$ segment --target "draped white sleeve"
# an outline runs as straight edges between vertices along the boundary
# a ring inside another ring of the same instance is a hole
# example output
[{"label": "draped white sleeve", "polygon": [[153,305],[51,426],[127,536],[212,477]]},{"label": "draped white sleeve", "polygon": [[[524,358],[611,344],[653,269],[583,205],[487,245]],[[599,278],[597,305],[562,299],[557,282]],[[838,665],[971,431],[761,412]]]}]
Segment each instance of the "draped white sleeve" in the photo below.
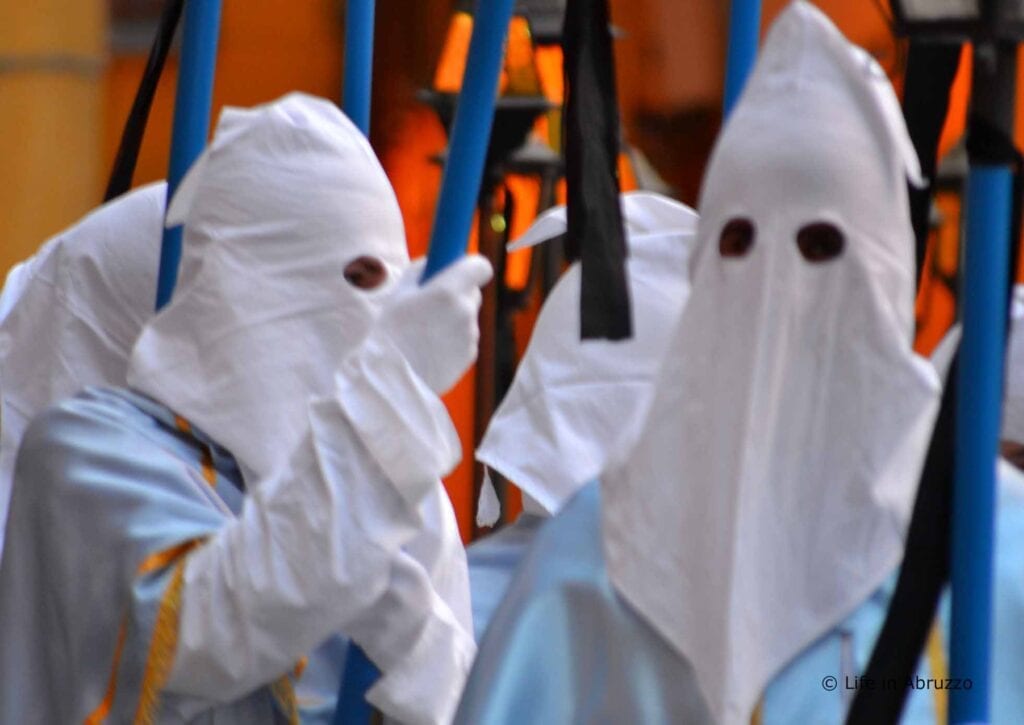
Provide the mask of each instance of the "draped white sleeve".
[{"label": "draped white sleeve", "polygon": [[335,396],[310,403],[307,431],[287,466],[253,488],[240,515],[189,556],[185,570],[177,652],[167,690],[216,702],[230,701],[277,678],[330,634],[341,631],[359,643],[384,674],[367,697],[387,715],[412,724],[450,722],[475,652],[471,624],[467,626],[437,592],[425,567],[404,549],[421,531],[420,503],[439,490],[440,480],[459,460],[458,438],[441,402],[413,372],[403,358],[373,342],[347,358],[336,378]]}]

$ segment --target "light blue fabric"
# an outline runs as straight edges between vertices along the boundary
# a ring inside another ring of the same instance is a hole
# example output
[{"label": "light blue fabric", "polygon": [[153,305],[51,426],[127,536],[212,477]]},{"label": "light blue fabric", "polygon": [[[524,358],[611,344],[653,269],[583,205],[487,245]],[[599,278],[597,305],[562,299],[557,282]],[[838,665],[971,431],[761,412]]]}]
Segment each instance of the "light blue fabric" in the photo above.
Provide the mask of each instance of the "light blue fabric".
[{"label": "light blue fabric", "polygon": [[[583,489],[560,514],[542,525],[485,633],[455,721],[465,725],[495,725],[499,723],[702,723],[710,721],[696,686],[692,668],[615,593],[607,575],[600,533],[600,488],[594,482]],[[805,650],[769,683],[762,702],[762,722],[766,725],[801,723],[839,724],[850,703],[883,622],[896,574],[845,620]],[[1003,488],[998,525],[994,723],[1017,723],[1024,712],[1024,495]],[[907,725],[934,724],[934,690],[911,691],[902,722]],[[938,677],[924,658],[917,675],[923,679]],[[942,603],[943,618],[948,623],[948,600]]]},{"label": "light blue fabric", "polygon": [[490,725],[496,723],[708,723],[707,711],[698,695],[691,668],[616,596],[605,571],[600,534],[600,499],[597,485],[589,485],[573,498],[557,516],[541,526],[485,636],[454,722],[469,725]]},{"label": "light blue fabric", "polygon": [[[208,537],[242,508],[242,479],[232,457],[197,430],[187,436],[176,429],[173,413],[147,398],[124,391],[91,389],[40,414],[26,432],[18,457],[5,552],[0,573],[0,723],[79,723],[103,701],[112,672],[119,629],[125,623],[125,640],[107,723],[131,722],[139,702],[157,613],[174,571],[174,562],[139,576],[139,566],[148,557],[188,541]],[[267,686],[238,701],[224,706],[166,692],[160,697],[159,722],[284,723],[284,712]],[[342,665],[336,654],[345,650],[345,639],[329,642],[310,657],[310,666],[295,688],[298,701],[308,706],[303,722],[329,722]],[[214,488],[204,481],[201,463],[204,447],[210,451],[217,474]]]},{"label": "light blue fabric", "polygon": [[[1024,722],[1024,474],[1004,462],[1000,467],[995,546],[995,603],[992,675],[992,723],[996,725]],[[948,629],[949,615],[949,601],[943,605],[944,618]]]},{"label": "light blue fabric", "polygon": [[[800,723],[834,725],[841,723],[859,687],[865,685],[858,678],[866,669],[875,641],[884,621],[889,600],[895,586],[896,576],[895,572],[886,583],[845,620],[802,652],[768,684],[762,702],[762,720],[766,724]],[[905,705],[902,722],[906,725],[913,723],[937,725],[932,691],[921,690],[910,693]],[[922,679],[935,678],[940,675],[931,672],[928,662],[923,659],[916,675]]]},{"label": "light blue fabric", "polygon": [[[841,624],[802,653],[775,678],[766,690],[764,701],[764,723],[839,723],[855,692],[855,676],[865,670],[876,638],[882,626],[896,579],[895,575]],[[1019,472],[1003,463],[1000,467],[1000,485],[996,527],[995,615],[994,624],[991,716],[993,725],[1015,725],[1024,719],[1024,479]],[[908,697],[901,722],[905,725],[930,725],[936,722],[934,711],[934,690],[925,685],[923,689],[915,689]],[[940,603],[941,635],[944,645],[949,642],[950,596],[947,590]],[[837,693],[844,695],[840,701],[820,686],[812,686],[831,674],[838,678]],[[918,671],[915,683],[939,677],[925,657]],[[948,670],[948,649],[946,645],[943,667]]]},{"label": "light blue fabric", "polygon": [[479,643],[482,639],[491,618],[503,599],[516,570],[532,543],[537,531],[546,519],[534,514],[522,513],[515,522],[471,544],[467,549],[475,640]]}]

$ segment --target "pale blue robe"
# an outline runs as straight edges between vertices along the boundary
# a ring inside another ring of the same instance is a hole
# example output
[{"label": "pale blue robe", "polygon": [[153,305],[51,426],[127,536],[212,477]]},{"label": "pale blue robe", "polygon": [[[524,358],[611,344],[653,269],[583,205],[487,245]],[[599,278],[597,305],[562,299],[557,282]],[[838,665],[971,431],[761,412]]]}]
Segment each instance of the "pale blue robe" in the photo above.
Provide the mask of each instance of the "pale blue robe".
[{"label": "pale blue robe", "polygon": [[[499,723],[707,723],[711,720],[699,693],[691,665],[650,628],[614,591],[606,571],[601,538],[601,504],[598,484],[590,484],[539,529],[481,643],[455,722],[467,725],[493,725]],[[761,704],[761,722],[767,725],[799,723],[839,724],[854,695],[852,677],[864,671],[883,621],[896,574],[851,615],[799,655],[768,685]],[[1024,711],[1024,495],[1003,487],[998,525],[996,641],[994,674],[993,723],[1016,723]],[[932,690],[911,691],[902,722],[935,724],[936,696]],[[917,675],[925,679],[943,676],[943,663],[923,659]],[[827,690],[822,684],[829,675],[838,679],[836,690]]]},{"label": "pale blue robe", "polygon": [[519,565],[531,545],[538,530],[547,519],[541,516],[524,512],[511,524],[473,543],[467,549],[475,640],[480,642],[495,611],[501,603]]},{"label": "pale blue robe", "polygon": [[[240,511],[244,495],[241,475],[231,455],[197,430],[181,433],[170,410],[147,398],[122,390],[90,389],[39,414],[26,432],[17,462],[5,552],[0,572],[0,723],[82,723],[89,714],[103,714],[102,702],[108,701],[106,717],[96,722],[132,722],[138,712],[147,673],[157,668],[159,644],[153,634],[161,603],[167,600],[179,554],[139,574],[143,562],[182,543],[207,538]],[[287,688],[264,686],[239,701],[221,706],[163,691],[152,713],[158,722],[239,723],[253,724],[287,722],[290,708]],[[304,674],[280,673],[293,689],[303,723],[330,722],[348,641],[333,637],[311,655]],[[203,455],[209,455],[217,475],[212,487],[203,477]],[[123,625],[125,639],[116,665],[118,638]]]}]

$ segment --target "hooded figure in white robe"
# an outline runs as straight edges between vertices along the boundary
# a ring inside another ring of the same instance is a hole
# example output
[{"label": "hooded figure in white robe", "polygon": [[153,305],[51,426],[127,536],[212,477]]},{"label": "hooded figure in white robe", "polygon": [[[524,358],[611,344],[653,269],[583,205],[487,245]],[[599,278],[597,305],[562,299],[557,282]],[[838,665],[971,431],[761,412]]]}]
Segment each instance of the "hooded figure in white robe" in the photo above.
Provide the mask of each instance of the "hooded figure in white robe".
[{"label": "hooded figure in white robe", "polygon": [[2,539],[16,452],[29,420],[42,409],[89,386],[124,386],[130,352],[144,322],[152,315],[166,187],[162,182],[148,185],[105,204],[68,229],[48,240],[34,256],[14,267],[8,276],[1,297],[4,301],[0,313],[0,548]]},{"label": "hooded figure in white robe", "polygon": [[[630,192],[621,197],[629,253],[627,271],[635,325],[632,338],[622,341],[580,340],[580,264],[573,263],[551,291],[540,312],[529,343],[509,390],[490,421],[475,457],[521,488],[524,511],[514,523],[468,547],[474,626],[479,640],[538,527],[581,488],[602,473],[610,459],[632,448],[651,399],[656,374],[689,291],[687,259],[696,233],[697,216],[693,210],[664,196],[648,192]],[[566,209],[562,205],[545,212],[511,248],[523,248],[566,233]]]},{"label": "hooded figure in white robe", "polygon": [[[456,720],[461,723],[547,722],[748,723],[763,700],[762,722],[793,723],[779,708],[773,679],[827,638],[885,585],[902,559],[903,541],[939,398],[937,370],[912,350],[915,269],[905,181],[920,174],[895,96],[880,68],[865,52],[850,46],[822,12],[800,0],[790,5],[773,25],[745,91],[716,144],[702,188],[697,244],[691,259],[691,292],[666,354],[643,430],[631,452],[542,527],[485,636]],[[822,693],[841,672],[839,656],[803,685]],[[836,696],[835,712],[814,713],[823,723],[842,720],[840,692]]]},{"label": "hooded figure in white robe", "polygon": [[[16,466],[6,553],[0,573],[0,722],[310,722],[299,692],[320,651],[340,631],[358,642],[383,673],[367,696],[388,718],[411,723],[437,723],[449,720],[474,653],[465,561],[450,504],[439,480],[459,459],[458,439],[438,395],[454,384],[475,356],[480,287],[491,275],[485,260],[468,256],[420,287],[421,264],[408,264],[400,213],[393,192],[365,137],[328,101],[295,94],[263,107],[224,110],[210,146],[184,180],[168,212],[168,223],[186,223],[179,284],[172,302],[145,324],[127,365],[128,390],[93,389],[40,413],[25,433]],[[340,668],[326,686],[336,693]]]}]

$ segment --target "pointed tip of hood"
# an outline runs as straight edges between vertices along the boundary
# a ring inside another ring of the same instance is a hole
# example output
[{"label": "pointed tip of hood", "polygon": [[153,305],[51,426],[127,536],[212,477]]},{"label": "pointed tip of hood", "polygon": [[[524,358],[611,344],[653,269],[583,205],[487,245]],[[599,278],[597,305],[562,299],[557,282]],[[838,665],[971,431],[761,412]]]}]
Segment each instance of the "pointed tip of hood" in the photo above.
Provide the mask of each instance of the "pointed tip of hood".
[{"label": "pointed tip of hood", "polygon": [[[764,104],[764,97],[774,95],[783,100],[788,96],[827,93],[837,112],[864,119],[869,133],[877,138],[885,156],[899,160],[900,170],[913,184],[923,184],[919,161],[904,123],[899,103],[885,72],[868,52],[850,42],[823,11],[806,0],[795,0],[778,15],[767,34],[759,58],[743,96],[758,99],[757,105]],[[742,102],[734,115],[743,113]]]},{"label": "pointed tip of hood", "polygon": [[[241,229],[249,239],[265,237],[267,241],[304,239],[324,243],[332,240],[356,242],[361,236],[376,239],[379,257],[398,267],[409,263],[402,217],[392,186],[364,134],[330,101],[294,91],[275,101],[251,108],[226,107],[219,117],[212,140],[182,179],[169,205],[166,226],[185,225],[186,243],[226,238]],[[350,213],[358,207],[363,214]]]},{"label": "pointed tip of hood", "polygon": [[851,45],[827,15],[814,5],[804,0],[795,0],[780,13],[769,29],[749,84],[751,88],[776,82],[797,83],[804,81],[832,84],[844,84],[848,81],[846,61],[860,50]]}]

